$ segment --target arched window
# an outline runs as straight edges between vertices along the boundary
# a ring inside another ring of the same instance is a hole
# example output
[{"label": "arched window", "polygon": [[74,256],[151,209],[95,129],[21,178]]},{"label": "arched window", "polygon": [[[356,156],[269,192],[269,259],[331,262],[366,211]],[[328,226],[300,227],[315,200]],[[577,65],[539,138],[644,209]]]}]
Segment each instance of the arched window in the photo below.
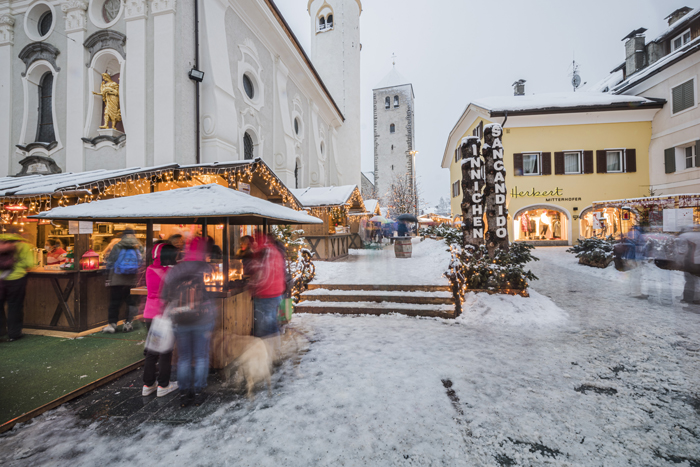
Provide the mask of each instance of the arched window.
[{"label": "arched window", "polygon": [[390,99],[391,98],[387,96],[385,99],[385,109],[389,109],[391,106]]},{"label": "arched window", "polygon": [[50,143],[55,141],[55,137],[52,113],[52,98],[53,76],[52,72],[46,72],[42,77],[38,88],[39,94],[39,106],[36,142],[41,142]]},{"label": "arched window", "polygon": [[254,157],[254,147],[252,138],[248,132],[246,132],[243,139],[244,143],[244,160],[252,160]]},{"label": "arched window", "polygon": [[295,188],[297,189],[301,188],[301,182],[300,178],[301,176],[301,172],[300,167],[298,159],[295,164],[294,176],[295,178]]},{"label": "arched window", "polygon": [[394,96],[394,108],[400,107],[399,106],[399,96]]},{"label": "arched window", "polygon": [[326,22],[327,28],[329,28],[329,29],[333,27],[333,15],[331,14],[330,13],[327,17]]},{"label": "arched window", "polygon": [[395,133],[395,124],[392,123],[390,126],[390,133]]},{"label": "arched window", "polygon": [[320,17],[319,20],[319,31],[325,30],[326,28],[326,22],[324,17]]}]

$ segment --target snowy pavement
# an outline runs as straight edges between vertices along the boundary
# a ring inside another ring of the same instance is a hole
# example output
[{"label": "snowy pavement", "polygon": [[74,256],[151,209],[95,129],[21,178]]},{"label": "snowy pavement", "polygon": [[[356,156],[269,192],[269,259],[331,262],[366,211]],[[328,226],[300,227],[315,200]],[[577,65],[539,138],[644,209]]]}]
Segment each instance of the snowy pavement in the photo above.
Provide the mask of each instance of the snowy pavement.
[{"label": "snowy pavement", "polygon": [[[628,298],[626,276],[612,269],[598,270],[576,264],[576,259],[563,248],[543,248],[534,252],[542,260],[531,265],[540,280],[532,283],[531,298],[478,295],[467,296],[468,311],[458,320],[420,319],[396,315],[378,317],[321,315],[295,316],[293,326],[309,335],[312,342],[297,368],[288,361],[277,371],[272,398],[262,389],[254,402],[223,402],[202,420],[174,426],[145,421],[135,430],[116,434],[100,428],[105,422],[84,423],[72,410],[70,404],[44,415],[0,437],[0,457],[6,465],[141,465],[156,462],[167,465],[320,466],[332,465],[429,466],[553,465],[557,466],[700,465],[700,307],[681,307],[677,299],[682,289],[682,274],[653,271],[645,285],[653,290],[665,278],[673,279],[674,306]],[[378,269],[384,274],[394,267],[387,264]]]}]

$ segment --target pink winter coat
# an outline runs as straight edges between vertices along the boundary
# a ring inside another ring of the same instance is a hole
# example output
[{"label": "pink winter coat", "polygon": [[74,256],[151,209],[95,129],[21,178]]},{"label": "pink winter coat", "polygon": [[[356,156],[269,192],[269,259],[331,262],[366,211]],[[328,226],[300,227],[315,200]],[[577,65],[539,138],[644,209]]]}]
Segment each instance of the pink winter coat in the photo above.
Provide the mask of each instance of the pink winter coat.
[{"label": "pink winter coat", "polygon": [[153,257],[153,264],[147,268],[145,277],[147,289],[147,299],[144,311],[144,319],[152,319],[162,314],[164,305],[160,297],[161,288],[166,275],[170,268],[169,266],[162,266],[160,254],[163,244],[159,244],[154,246],[152,253]]}]

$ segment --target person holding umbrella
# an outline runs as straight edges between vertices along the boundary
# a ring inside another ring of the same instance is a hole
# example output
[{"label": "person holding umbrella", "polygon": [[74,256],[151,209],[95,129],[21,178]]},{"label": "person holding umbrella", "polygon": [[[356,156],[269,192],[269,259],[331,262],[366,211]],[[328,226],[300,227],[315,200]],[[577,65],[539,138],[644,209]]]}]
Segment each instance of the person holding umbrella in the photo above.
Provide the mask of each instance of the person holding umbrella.
[{"label": "person holding umbrella", "polygon": [[412,223],[418,222],[417,218],[412,214],[403,214],[397,217],[397,219],[399,221],[398,230],[398,236],[401,237],[409,236],[409,231],[408,227],[406,223],[409,222],[414,222]]}]

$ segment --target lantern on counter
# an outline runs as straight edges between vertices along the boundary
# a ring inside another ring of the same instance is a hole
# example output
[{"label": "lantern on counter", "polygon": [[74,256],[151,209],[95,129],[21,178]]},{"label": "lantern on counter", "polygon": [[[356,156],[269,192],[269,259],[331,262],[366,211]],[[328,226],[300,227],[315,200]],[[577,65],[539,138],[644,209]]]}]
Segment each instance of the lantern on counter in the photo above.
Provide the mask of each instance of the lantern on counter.
[{"label": "lantern on counter", "polygon": [[80,270],[95,270],[99,268],[99,254],[95,252],[91,248],[80,258]]}]

